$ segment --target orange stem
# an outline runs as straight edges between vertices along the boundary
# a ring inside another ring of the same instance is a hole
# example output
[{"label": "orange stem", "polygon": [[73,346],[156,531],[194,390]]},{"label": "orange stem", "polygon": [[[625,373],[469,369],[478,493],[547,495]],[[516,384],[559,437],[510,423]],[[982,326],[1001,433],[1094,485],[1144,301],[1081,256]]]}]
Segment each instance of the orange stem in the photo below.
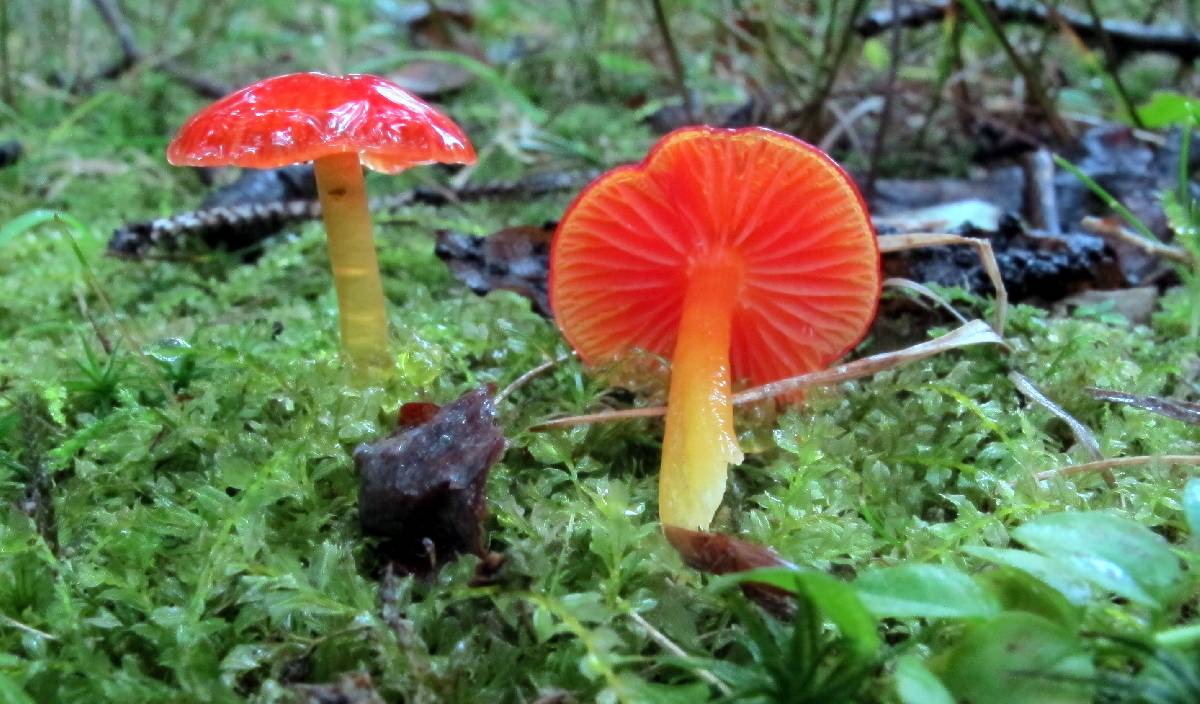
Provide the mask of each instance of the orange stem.
[{"label": "orange stem", "polygon": [[729,355],[733,316],[741,277],[741,263],[732,256],[711,256],[691,268],[672,366],[660,477],[660,519],[663,525],[698,530],[707,529],[724,495],[728,464],[739,464],[743,457],[734,432],[730,387]]}]

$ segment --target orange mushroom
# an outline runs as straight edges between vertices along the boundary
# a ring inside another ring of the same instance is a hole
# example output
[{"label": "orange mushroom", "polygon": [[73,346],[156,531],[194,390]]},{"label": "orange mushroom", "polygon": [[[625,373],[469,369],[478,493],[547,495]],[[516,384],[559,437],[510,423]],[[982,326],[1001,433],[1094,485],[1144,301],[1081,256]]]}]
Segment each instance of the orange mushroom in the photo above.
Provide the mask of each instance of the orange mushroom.
[{"label": "orange mushroom", "polygon": [[387,364],[387,319],[361,165],[392,175],[414,165],[433,163],[473,163],[476,155],[467,137],[454,122],[394,83],[369,75],[332,76],[318,73],[296,73],[267,79],[230,94],[192,117],[180,130],[168,148],[168,160],[174,165],[275,168],[312,159],[327,233],[330,259],[338,295],[342,346],[359,368],[381,367]]},{"label": "orange mushroom", "polygon": [[818,149],[798,139],[762,128],[726,129],[687,126],[662,138],[640,164],[611,169],[587,187],[570,205],[556,230],[550,253],[550,300],[559,328],[587,364],[603,363],[637,348],[672,358],[660,483],[660,521],[666,527],[706,530],[724,494],[728,466],[743,460],[733,427],[730,384],[744,380],[760,384],[822,368],[852,349],[862,339],[876,313],[881,287],[879,252],[867,209],[854,183],[835,162]]}]

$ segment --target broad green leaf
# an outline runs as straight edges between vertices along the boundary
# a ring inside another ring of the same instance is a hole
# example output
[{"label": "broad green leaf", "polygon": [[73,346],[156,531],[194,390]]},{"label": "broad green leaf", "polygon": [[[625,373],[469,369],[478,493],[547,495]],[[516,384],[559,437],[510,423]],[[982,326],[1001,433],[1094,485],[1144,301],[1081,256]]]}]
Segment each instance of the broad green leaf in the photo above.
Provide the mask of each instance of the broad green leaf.
[{"label": "broad green leaf", "polygon": [[995,564],[1020,570],[1055,589],[1073,604],[1082,605],[1087,603],[1091,596],[1091,590],[1088,583],[1071,574],[1065,573],[1057,562],[1046,556],[1024,550],[991,548],[983,546],[966,546],[963,552]]},{"label": "broad green leaf", "polygon": [[1200,478],[1192,478],[1187,483],[1184,488],[1182,501],[1186,520],[1193,540],[1200,540]]},{"label": "broad green leaf", "polygon": [[721,589],[733,584],[752,582],[770,585],[794,594],[805,594],[821,613],[832,622],[851,644],[858,655],[867,656],[874,654],[881,644],[877,631],[876,620],[866,607],[853,586],[823,573],[809,570],[795,570],[785,567],[769,567],[735,573],[714,581],[714,589]]},{"label": "broad green leaf", "polygon": [[1005,611],[1021,611],[1036,614],[1052,622],[1070,629],[1076,629],[1080,622],[1082,608],[1068,601],[1066,597],[1052,586],[1022,570],[1006,567],[1001,567],[983,574],[981,578],[1000,602]]},{"label": "broad green leaf", "polygon": [[894,676],[897,694],[902,704],[955,704],[953,697],[939,679],[927,669],[921,659],[908,654],[898,660]]},{"label": "broad green leaf", "polygon": [[1137,112],[1143,124],[1148,128],[1158,128],[1176,124],[1194,123],[1200,114],[1200,100],[1176,92],[1155,92],[1150,101],[1138,108]]},{"label": "broad green leaf", "polygon": [[1089,653],[1074,633],[1033,614],[1009,611],[988,621],[971,625],[960,642],[951,650],[939,668],[942,680],[959,701],[975,704],[1085,704],[1092,701],[1092,680],[1096,677]]},{"label": "broad green leaf", "polygon": [[864,573],[853,583],[867,609],[878,617],[915,618],[974,618],[991,616],[999,611],[999,606],[994,597],[965,573],[950,567],[914,563],[873,570]]},{"label": "broad green leaf", "polygon": [[22,686],[0,671],[0,704],[34,704],[34,700],[26,694]]},{"label": "broad green leaf", "polygon": [[1138,523],[1112,514],[1097,512],[1075,512],[1048,515],[1019,527],[1013,533],[1018,540],[1031,548],[1043,553],[1080,577],[1101,588],[1142,604],[1161,608],[1178,597],[1184,584],[1184,576],[1178,560],[1164,539]]}]

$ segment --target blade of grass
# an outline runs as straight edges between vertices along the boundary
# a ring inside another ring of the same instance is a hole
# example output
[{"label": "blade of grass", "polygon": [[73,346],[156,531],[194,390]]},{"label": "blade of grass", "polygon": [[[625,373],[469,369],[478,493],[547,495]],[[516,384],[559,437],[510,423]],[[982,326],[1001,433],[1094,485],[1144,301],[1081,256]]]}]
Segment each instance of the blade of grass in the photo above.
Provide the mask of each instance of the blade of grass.
[{"label": "blade of grass", "polygon": [[1078,179],[1110,208],[1120,215],[1126,222],[1138,232],[1151,241],[1158,242],[1159,238],[1133,213],[1080,168],[1066,159],[1056,154],[1054,160],[1058,166],[1068,171]]}]

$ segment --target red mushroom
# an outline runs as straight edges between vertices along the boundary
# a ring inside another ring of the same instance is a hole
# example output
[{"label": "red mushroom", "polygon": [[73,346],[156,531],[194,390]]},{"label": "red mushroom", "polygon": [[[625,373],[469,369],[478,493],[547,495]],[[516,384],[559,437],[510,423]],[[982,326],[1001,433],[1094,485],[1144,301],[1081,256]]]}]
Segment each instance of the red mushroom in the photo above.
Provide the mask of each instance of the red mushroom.
[{"label": "red mushroom", "polygon": [[550,299],[558,326],[586,363],[602,363],[638,347],[673,359],[660,478],[660,519],[664,526],[706,530],[723,496],[728,465],[742,460],[733,427],[730,387],[733,380],[763,383],[825,367],[857,345],[876,313],[881,286],[878,248],[866,207],[852,180],[823,151],[792,137],[761,128],[732,130],[688,126],[663,137],[641,164],[614,168],[592,183],[570,204],[553,238],[550,259]]},{"label": "red mushroom", "polygon": [[370,368],[387,364],[387,319],[361,165],[392,175],[414,165],[432,163],[474,163],[474,149],[462,130],[450,119],[391,82],[369,75],[330,76],[318,73],[298,73],[266,79],[223,98],[188,120],[168,147],[168,160],[175,165],[273,168],[313,160],[339,304],[342,346],[356,366]]}]

